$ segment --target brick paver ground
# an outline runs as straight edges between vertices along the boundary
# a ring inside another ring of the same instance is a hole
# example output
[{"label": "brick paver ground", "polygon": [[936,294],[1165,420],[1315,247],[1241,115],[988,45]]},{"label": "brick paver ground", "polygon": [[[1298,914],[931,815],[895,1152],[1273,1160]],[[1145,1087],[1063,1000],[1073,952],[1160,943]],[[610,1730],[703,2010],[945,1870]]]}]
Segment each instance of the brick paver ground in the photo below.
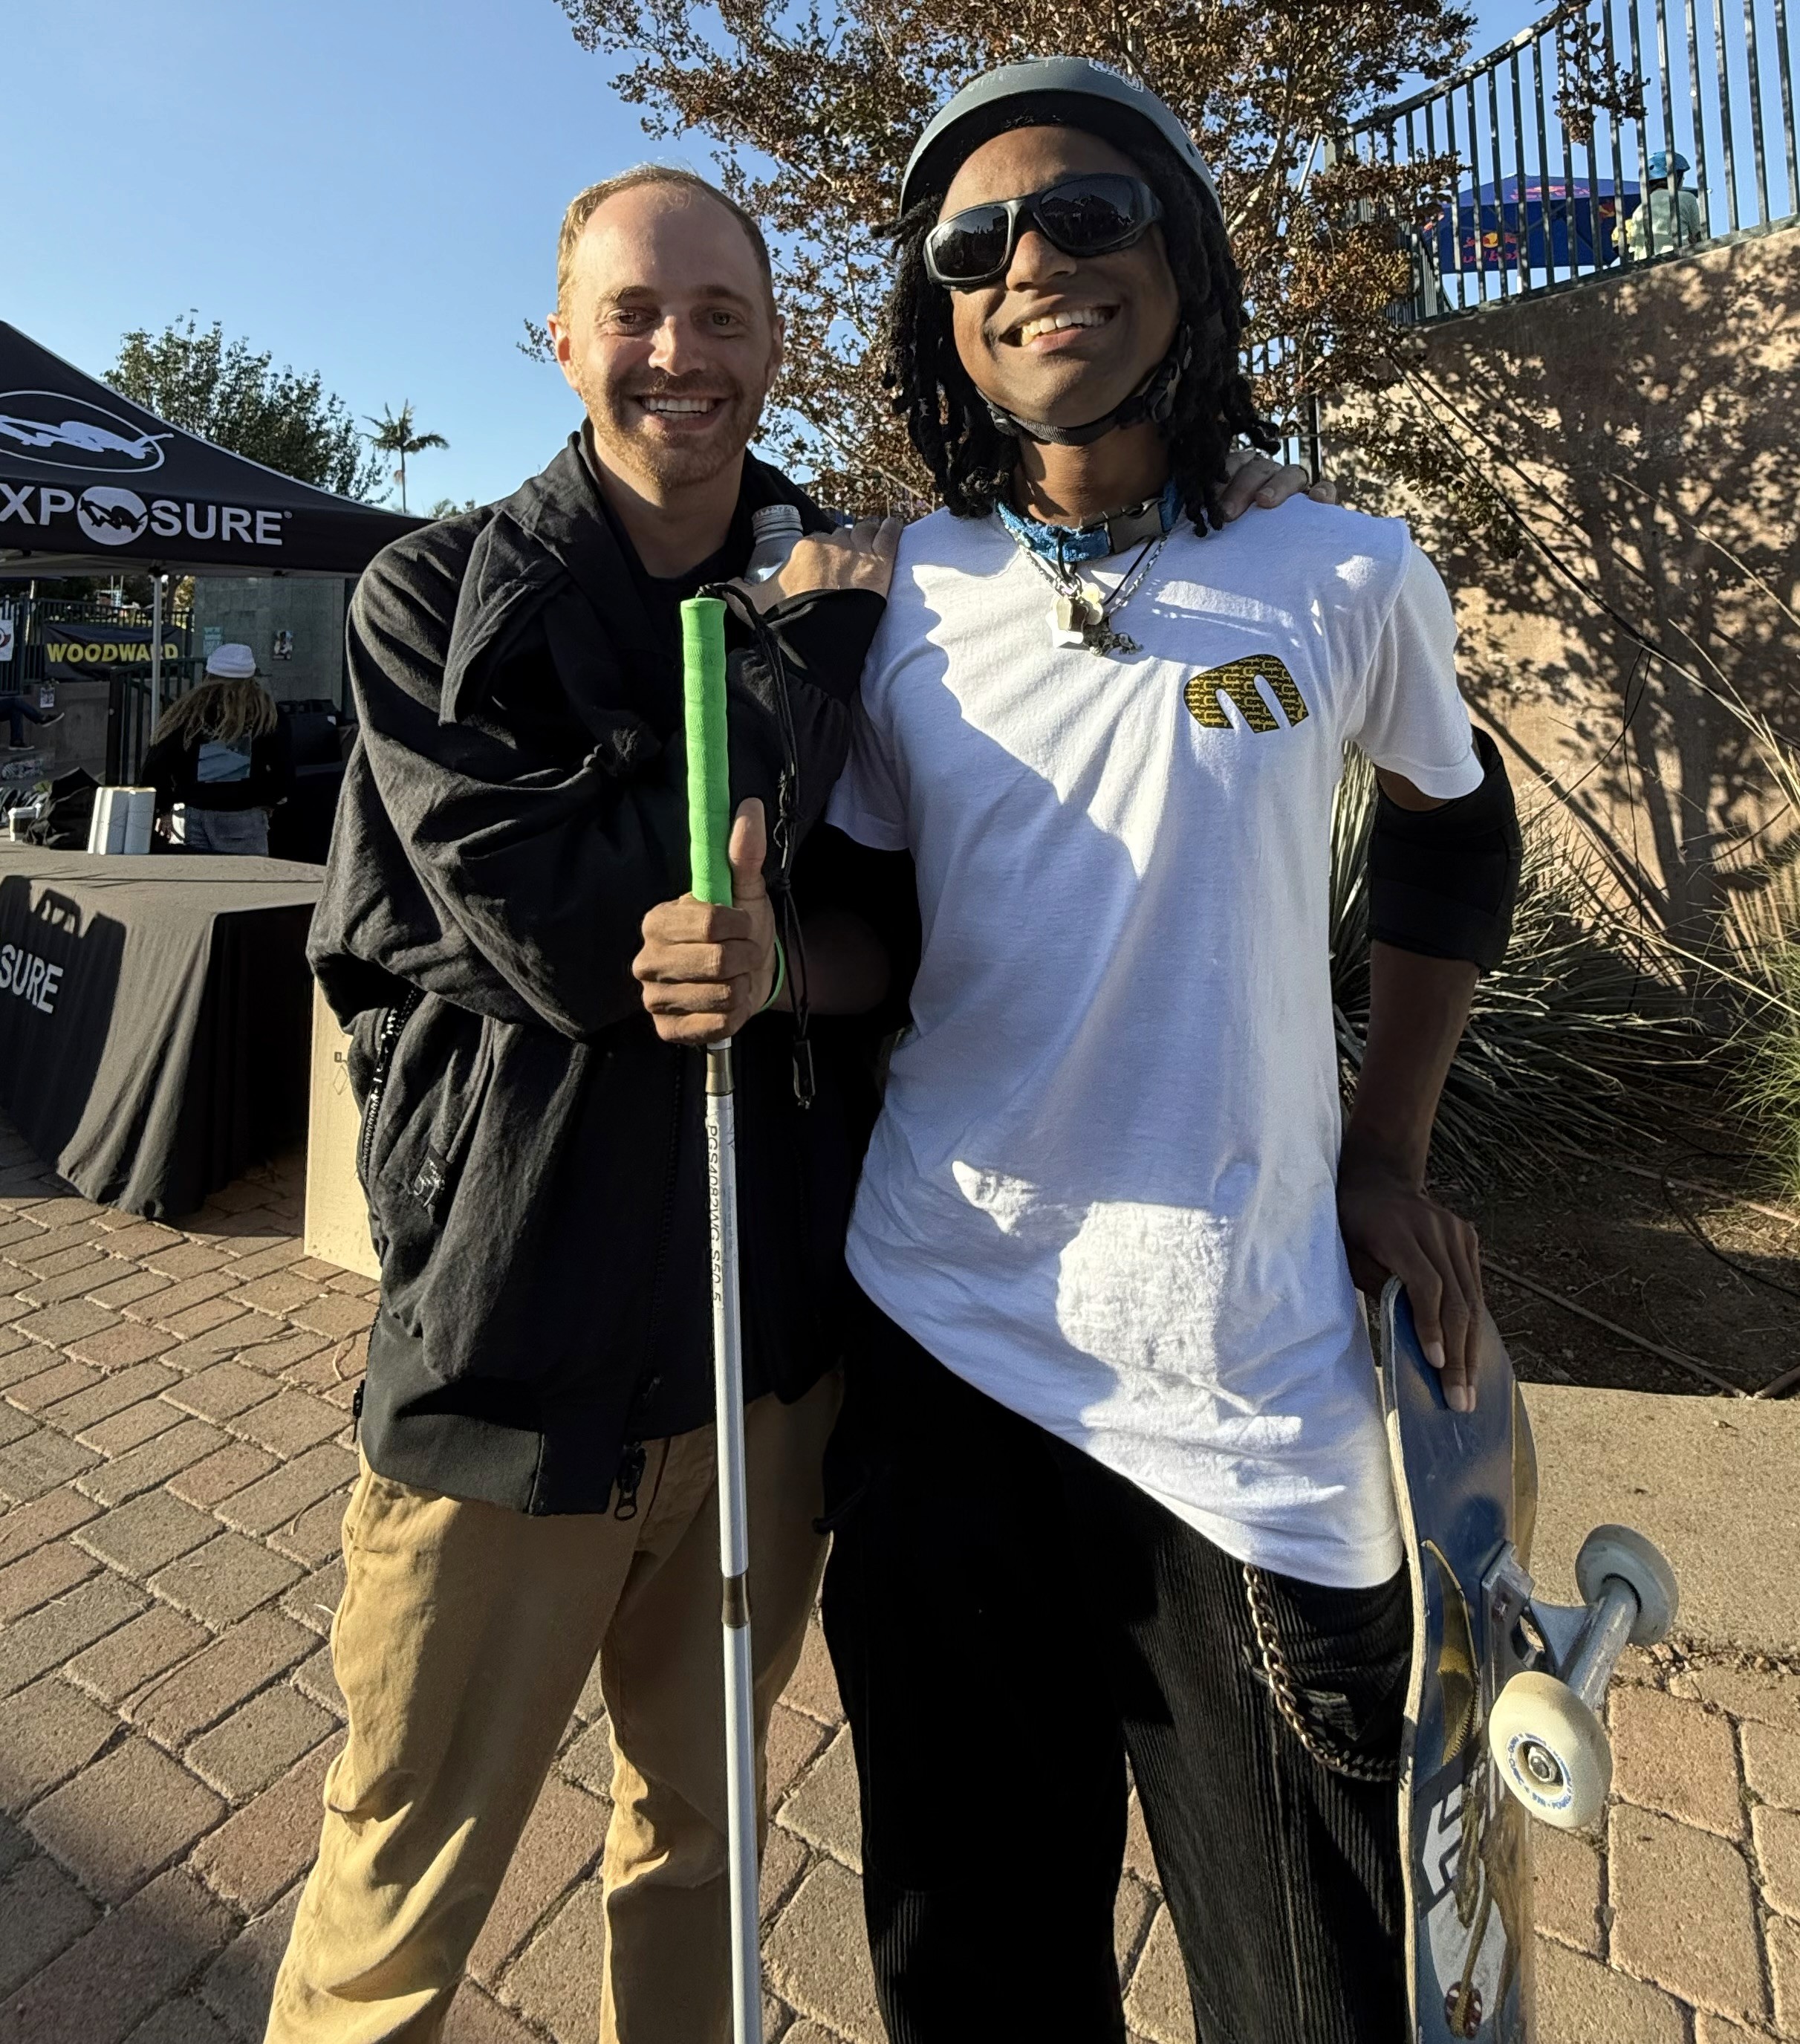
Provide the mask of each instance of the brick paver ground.
[{"label": "brick paver ground", "polygon": [[[90,1205],[48,1177],[10,1130],[0,1126],[0,2044],[221,2044],[259,2038],[270,1983],[317,1834],[320,1778],[341,1738],[342,1707],[322,1642],[340,1585],[336,1524],[355,1463],[347,1426],[374,1287],[302,1252],[296,1166],[253,1174],[178,1231]],[[1800,2044],[1800,1669],[1662,1650],[1633,1658],[1610,1706],[1617,1762],[1614,1804],[1596,1836],[1537,1835],[1542,2044]],[[787,2044],[881,2044],[861,1926],[854,1770],[829,1666],[816,1627],[772,1730],[770,1838],[763,1880],[770,2036]],[[589,1685],[451,2015],[452,2044],[590,2044],[604,1935],[593,1877],[607,1819],[609,1761],[597,1685]],[[1190,2039],[1178,1955],[1143,1828],[1134,1815],[1116,1925],[1130,2023],[1146,2044]]]}]

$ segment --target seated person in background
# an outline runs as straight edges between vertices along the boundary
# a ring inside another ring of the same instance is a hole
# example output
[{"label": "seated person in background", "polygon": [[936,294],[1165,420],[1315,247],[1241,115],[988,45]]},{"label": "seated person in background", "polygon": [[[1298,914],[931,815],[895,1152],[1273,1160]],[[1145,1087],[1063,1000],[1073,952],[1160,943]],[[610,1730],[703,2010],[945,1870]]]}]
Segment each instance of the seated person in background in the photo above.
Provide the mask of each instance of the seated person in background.
[{"label": "seated person in background", "polygon": [[288,747],[274,700],[257,677],[254,653],[248,645],[228,643],[217,648],[206,660],[206,681],[168,707],[158,724],[142,770],[143,781],[157,790],[157,829],[194,851],[267,856],[269,812],[288,794],[293,777]]}]

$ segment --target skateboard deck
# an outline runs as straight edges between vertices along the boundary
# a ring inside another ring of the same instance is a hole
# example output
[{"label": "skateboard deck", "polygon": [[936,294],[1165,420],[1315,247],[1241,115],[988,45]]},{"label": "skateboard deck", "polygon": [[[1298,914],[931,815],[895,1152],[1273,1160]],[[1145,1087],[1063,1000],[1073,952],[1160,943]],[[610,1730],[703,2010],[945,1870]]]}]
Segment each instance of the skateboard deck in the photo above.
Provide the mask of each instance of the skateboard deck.
[{"label": "skateboard deck", "polygon": [[1499,1331],[1484,1313],[1478,1350],[1476,1411],[1463,1415],[1448,1408],[1437,1372],[1425,1360],[1403,1289],[1391,1281],[1380,1300],[1380,1374],[1395,1485],[1413,1591],[1414,1653],[1401,1762],[1399,1813],[1407,1904],[1407,1958],[1414,2044],[1529,2044],[1534,2034],[1530,1816],[1503,1783],[1490,1758],[1487,1716],[1504,1684],[1524,1666],[1514,1627],[1491,1624],[1483,1581],[1510,1542],[1527,1566],[1537,1488],[1529,1424]]}]

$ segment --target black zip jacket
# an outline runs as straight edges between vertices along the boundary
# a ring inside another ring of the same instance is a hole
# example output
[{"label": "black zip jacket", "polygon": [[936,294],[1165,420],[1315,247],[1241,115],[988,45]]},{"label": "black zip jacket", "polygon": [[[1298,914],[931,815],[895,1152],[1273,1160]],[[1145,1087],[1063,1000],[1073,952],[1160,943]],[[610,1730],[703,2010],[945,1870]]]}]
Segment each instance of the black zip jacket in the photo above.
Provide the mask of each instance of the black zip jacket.
[{"label": "black zip jacket", "polygon": [[[364,1104],[359,1166],[383,1273],[361,1412],[362,1443],[373,1467],[398,1481],[543,1514],[631,1506],[643,1441],[700,1426],[712,1416],[710,1305],[702,1141],[703,1060],[658,1039],[629,971],[646,912],[688,886],[685,766],[677,657],[647,610],[575,439],[505,502],[409,533],[381,554],[360,582],[348,623],[348,666],[361,734],[349,763],[309,955],[328,1000],[352,1033],[351,1080]],[[848,1201],[875,1107],[870,1053],[888,1018],[813,1024],[816,1098],[796,1105],[792,1018],[770,1012],[738,1038],[739,1174],[747,1389],[798,1397],[838,1358]],[[754,793],[802,840],[818,819],[847,751],[850,705],[882,600],[849,591],[780,605],[769,617],[786,653],[788,720],[765,653],[734,643],[727,665],[733,803]],[[865,900],[855,847],[826,831],[795,862],[796,905]],[[792,501],[812,530],[829,521],[773,470],[748,461],[738,528],[756,504]]]}]

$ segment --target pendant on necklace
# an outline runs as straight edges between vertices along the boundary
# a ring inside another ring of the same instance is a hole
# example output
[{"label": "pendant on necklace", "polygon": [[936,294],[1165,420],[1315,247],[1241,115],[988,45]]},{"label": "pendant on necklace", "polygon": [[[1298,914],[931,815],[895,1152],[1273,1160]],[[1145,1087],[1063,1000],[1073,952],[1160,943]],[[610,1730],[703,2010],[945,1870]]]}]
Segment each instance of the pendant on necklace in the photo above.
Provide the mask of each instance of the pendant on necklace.
[{"label": "pendant on necklace", "polygon": [[1093,647],[1096,634],[1105,636],[1105,599],[1102,592],[1087,583],[1079,583],[1073,588],[1059,590],[1054,604],[1051,636],[1053,645],[1061,647]]},{"label": "pendant on necklace", "polygon": [[1052,620],[1052,644],[1059,647],[1078,647],[1084,644],[1088,631],[1100,620],[1100,606],[1092,600],[1085,586],[1058,592],[1054,599]]},{"label": "pendant on necklace", "polygon": [[1115,652],[1130,654],[1140,651],[1136,641],[1111,629],[1106,622],[1103,596],[1085,584],[1075,590],[1059,592],[1054,603],[1051,632],[1052,645],[1060,648],[1080,648],[1102,655]]}]

